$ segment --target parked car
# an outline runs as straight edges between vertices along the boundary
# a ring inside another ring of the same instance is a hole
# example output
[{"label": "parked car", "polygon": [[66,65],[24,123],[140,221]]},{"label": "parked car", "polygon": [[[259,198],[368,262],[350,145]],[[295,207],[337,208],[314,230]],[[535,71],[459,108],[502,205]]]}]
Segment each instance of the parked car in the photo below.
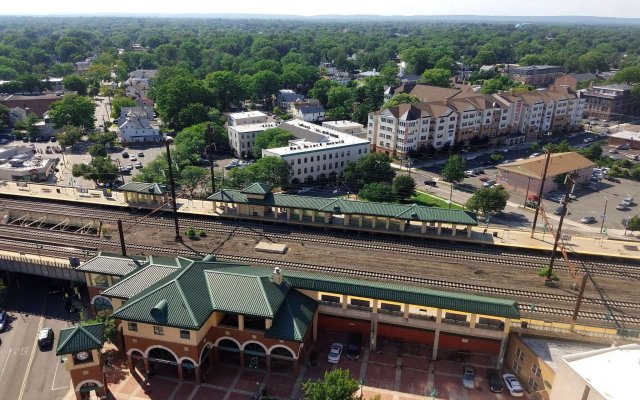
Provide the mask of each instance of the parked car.
[{"label": "parked car", "polygon": [[437,186],[437,182],[433,179],[429,179],[424,181],[424,184],[428,186],[435,187]]},{"label": "parked car", "polygon": [[584,139],[584,143],[589,143],[593,142],[594,139],[592,138],[588,138],[590,137]]},{"label": "parked car", "polygon": [[474,389],[475,385],[475,370],[471,367],[467,366],[465,367],[464,368],[463,377],[463,381],[462,382],[464,387],[468,389]]},{"label": "parked car", "polygon": [[132,164],[128,164],[124,167],[126,168],[130,171],[134,170],[133,169],[133,165]]},{"label": "parked car", "polygon": [[0,311],[0,332],[3,332],[6,328],[8,324],[8,315],[6,312],[2,311]]},{"label": "parked car", "polygon": [[562,205],[561,207],[559,207],[554,210],[554,214],[557,215],[562,215],[563,209]]},{"label": "parked car", "polygon": [[140,169],[144,167],[143,166],[141,162],[139,161],[137,162],[136,162],[134,166],[136,169]]},{"label": "parked car", "polygon": [[485,173],[484,169],[480,168],[477,168],[473,169],[474,174],[478,175],[483,174]]},{"label": "parked car", "polygon": [[135,156],[131,156],[130,159],[130,161],[137,161],[137,157]]},{"label": "parked car", "polygon": [[122,153],[122,158],[129,158],[129,153],[125,151],[125,152]]},{"label": "parked car", "polygon": [[489,181],[489,177],[487,176],[481,176],[479,179],[480,181],[485,182]]},{"label": "parked car", "polygon": [[140,157],[144,157],[144,153],[142,152],[138,152],[137,156]]},{"label": "parked car", "polygon": [[53,136],[50,138],[50,142],[56,142],[57,140],[55,136]]},{"label": "parked car", "polygon": [[623,144],[621,144],[616,146],[616,149],[621,150],[628,150],[630,149],[630,145],[627,143]]},{"label": "parked car", "polygon": [[620,179],[615,177],[608,176],[604,178],[606,179],[606,180],[617,183],[621,183],[621,180]]},{"label": "parked car", "polygon": [[614,149],[610,149],[608,152],[608,153],[613,154],[617,154],[619,153],[618,149],[612,148]]},{"label": "parked car", "polygon": [[46,327],[39,331],[38,336],[38,344],[41,349],[52,345],[53,344],[54,334],[52,328]]},{"label": "parked car", "polygon": [[1,139],[0,140],[0,144],[4,144],[8,143],[8,139],[4,138],[3,138]]},{"label": "parked car", "polygon": [[468,170],[464,172],[466,178],[467,177],[474,177],[475,175],[474,171],[472,170]]},{"label": "parked car", "polygon": [[623,199],[623,201],[624,201],[628,203],[630,204],[628,205],[633,205],[634,201],[633,197],[629,196],[628,196]]},{"label": "parked car", "polygon": [[533,153],[528,157],[530,158],[534,158],[539,156],[542,154],[535,152],[537,153]]},{"label": "parked car", "polygon": [[359,359],[361,350],[360,349],[362,341],[362,336],[358,333],[351,333],[349,337],[349,343],[347,347],[346,353],[346,357],[353,360]]},{"label": "parked car", "polygon": [[629,209],[627,203],[623,202],[622,202],[616,206],[616,210],[623,211],[627,211]]},{"label": "parked car", "polygon": [[597,221],[597,219],[595,217],[591,216],[586,216],[582,218],[581,218],[580,222],[585,224],[589,224],[596,223]]},{"label": "parked car", "polygon": [[485,187],[491,187],[495,185],[496,183],[496,181],[494,180],[488,180],[482,185]]},{"label": "parked car", "polygon": [[331,346],[328,356],[328,362],[331,363],[337,364],[340,360],[343,348],[343,345],[339,343],[333,343]]},{"label": "parked car", "polygon": [[517,378],[513,374],[507,373],[503,374],[503,378],[505,385],[507,389],[513,397],[523,397],[524,393],[521,385]]},{"label": "parked car", "polygon": [[499,393],[503,392],[503,387],[502,382],[500,378],[499,373],[496,369],[489,368],[488,370],[487,368],[487,382],[489,386],[490,391],[494,393]]}]

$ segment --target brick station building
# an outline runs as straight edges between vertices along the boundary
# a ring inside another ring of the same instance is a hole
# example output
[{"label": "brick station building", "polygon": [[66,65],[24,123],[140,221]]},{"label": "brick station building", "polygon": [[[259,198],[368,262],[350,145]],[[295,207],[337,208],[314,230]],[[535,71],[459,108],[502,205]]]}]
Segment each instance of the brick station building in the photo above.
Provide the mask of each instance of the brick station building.
[{"label": "brick station building", "polygon": [[[322,332],[361,333],[366,347],[374,352],[381,338],[401,338],[406,342],[421,343],[432,347],[431,359],[437,359],[441,348],[493,354],[502,363],[512,319],[520,318],[516,301],[440,291],[414,286],[341,275],[258,267],[216,260],[213,256],[198,259],[151,256],[144,260],[105,254],[101,254],[78,268],[88,274],[89,292],[94,294],[92,302],[108,300],[113,308],[113,314],[122,336],[131,369],[138,368],[147,373],[162,372],[200,383],[204,374],[212,374],[226,362],[263,369],[295,372]],[[107,276],[106,282],[98,276]]]}]

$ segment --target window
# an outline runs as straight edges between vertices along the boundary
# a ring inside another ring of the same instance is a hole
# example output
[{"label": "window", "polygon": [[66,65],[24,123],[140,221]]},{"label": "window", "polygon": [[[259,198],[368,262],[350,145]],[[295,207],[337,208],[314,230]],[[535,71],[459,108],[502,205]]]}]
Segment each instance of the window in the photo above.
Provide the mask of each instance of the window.
[{"label": "window", "polygon": [[335,162],[335,168],[338,168],[338,162]]},{"label": "window", "polygon": [[307,159],[305,156],[304,161],[304,163],[307,163]]},{"label": "window", "polygon": [[513,371],[517,374],[519,374],[521,370],[521,366],[514,360],[512,366]]},{"label": "window", "polygon": [[347,151],[347,156],[350,156],[350,151]]},{"label": "window", "polygon": [[323,294],[322,296],[321,294],[321,301],[325,302],[336,303],[340,303],[340,297],[338,296],[327,295]]},{"label": "window", "polygon": [[304,173],[307,173],[307,169],[305,166],[304,171]]},{"label": "window", "polygon": [[323,160],[326,160],[326,154],[323,155]]},{"label": "window", "polygon": [[380,309],[390,311],[397,312],[401,312],[401,305],[397,304],[393,304],[381,302],[380,305]]},{"label": "window", "polygon": [[332,159],[332,154],[329,154],[329,159]]},{"label": "window", "polygon": [[109,286],[108,279],[106,275],[91,273],[89,274],[90,281],[90,285],[92,286],[101,287],[105,288]]},{"label": "window", "polygon": [[314,172],[314,168],[312,165],[310,168],[310,172],[314,173],[312,172]]},{"label": "window", "polygon": [[300,175],[301,173],[301,169],[297,169],[297,174]]},{"label": "window", "polygon": [[138,328],[137,323],[128,322],[128,330],[131,331],[138,331]]},{"label": "window", "polygon": [[525,360],[524,359],[524,353],[521,351],[519,347],[517,347],[516,350],[515,354],[517,359],[519,359],[521,361]]},{"label": "window", "polygon": [[155,335],[164,335],[163,327],[157,326],[153,326],[153,330]]},{"label": "window", "polygon": [[528,385],[529,387],[532,391],[537,391],[538,389],[538,384],[535,379],[534,377],[529,377],[528,381]]},{"label": "window", "polygon": [[370,307],[370,304],[368,300],[355,299],[351,299],[350,304],[355,306],[362,307]]},{"label": "window", "polygon": [[190,331],[188,330],[180,330],[180,338],[183,339],[190,339]]},{"label": "window", "polygon": [[301,159],[296,160],[299,161],[296,163],[301,164]]},{"label": "window", "polygon": [[541,370],[537,364],[533,364],[532,367],[532,372],[535,376],[540,377],[541,377]]}]

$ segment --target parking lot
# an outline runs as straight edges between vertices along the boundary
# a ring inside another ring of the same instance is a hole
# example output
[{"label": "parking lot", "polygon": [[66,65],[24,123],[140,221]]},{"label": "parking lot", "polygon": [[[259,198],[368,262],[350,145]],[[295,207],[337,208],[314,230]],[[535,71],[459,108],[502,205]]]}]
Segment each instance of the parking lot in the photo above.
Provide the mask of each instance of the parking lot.
[{"label": "parking lot", "polygon": [[[65,309],[65,301],[61,293],[49,294],[49,283],[53,280],[32,276],[15,274],[15,280],[5,296],[0,307],[10,313],[8,327],[0,335],[1,342],[0,351],[0,387],[2,387],[2,398],[31,400],[50,399],[55,400],[64,398],[69,388],[70,382],[69,372],[55,355],[55,347],[59,330],[65,328],[78,319],[78,313],[70,314]],[[51,327],[55,334],[54,345],[41,349],[36,343],[37,332],[44,327]]]}]

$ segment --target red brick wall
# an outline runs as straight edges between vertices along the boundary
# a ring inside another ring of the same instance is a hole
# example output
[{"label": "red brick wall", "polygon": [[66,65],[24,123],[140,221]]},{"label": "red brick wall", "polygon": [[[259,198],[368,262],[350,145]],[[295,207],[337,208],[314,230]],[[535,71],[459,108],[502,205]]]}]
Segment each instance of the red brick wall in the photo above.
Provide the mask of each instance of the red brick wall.
[{"label": "red brick wall", "polygon": [[318,320],[319,332],[325,331],[342,332],[357,332],[365,336],[370,336],[371,332],[371,325],[369,321],[358,320],[324,315],[319,315]]},{"label": "red brick wall", "polygon": [[[441,332],[439,339],[439,348],[444,348],[458,350],[463,350],[484,353],[499,355],[500,347],[500,341],[496,340],[477,338],[449,334]],[[466,343],[462,341],[466,339]]]},{"label": "red brick wall", "polygon": [[434,339],[434,332],[426,330],[415,329],[392,325],[382,324],[378,324],[378,337],[383,336],[390,338],[401,338],[406,342],[419,343],[429,345],[433,345]]},{"label": "red brick wall", "polygon": [[[188,357],[192,359],[198,364],[200,346],[196,347],[196,346],[187,345],[183,343],[176,343],[160,340],[159,337],[151,339],[138,337],[124,336],[125,348],[130,349],[134,348],[139,349],[144,353],[150,346],[159,345],[167,348],[174,352],[179,358],[184,357]],[[188,347],[188,352],[184,349]],[[132,342],[137,339],[136,343]]]},{"label": "red brick wall", "polygon": [[[104,384],[102,369],[102,365],[95,365],[90,367],[78,369],[71,370],[69,371],[71,376],[73,386],[75,391],[75,386],[82,382],[86,380],[93,379],[98,381]],[[90,372],[86,375],[83,374],[84,370]],[[72,357],[69,354],[68,357]]]}]

